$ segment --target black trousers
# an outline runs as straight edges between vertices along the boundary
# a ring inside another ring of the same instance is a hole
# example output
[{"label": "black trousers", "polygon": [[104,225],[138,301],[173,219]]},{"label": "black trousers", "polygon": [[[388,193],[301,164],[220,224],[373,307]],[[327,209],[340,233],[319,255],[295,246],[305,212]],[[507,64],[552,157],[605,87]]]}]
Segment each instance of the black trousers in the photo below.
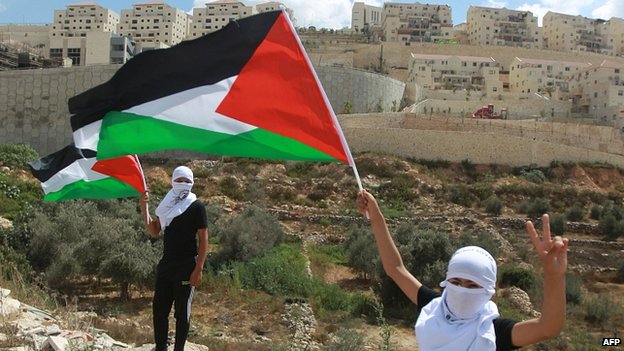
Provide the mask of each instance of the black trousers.
[{"label": "black trousers", "polygon": [[188,334],[190,323],[191,303],[194,291],[194,287],[190,286],[189,281],[190,275],[195,265],[195,259],[187,261],[174,263],[161,261],[158,266],[152,307],[153,311],[154,338],[156,346],[156,351],[163,351],[167,350],[167,342],[169,325],[168,321],[172,305],[175,308],[174,315],[176,321],[175,342],[174,351],[183,351]]}]

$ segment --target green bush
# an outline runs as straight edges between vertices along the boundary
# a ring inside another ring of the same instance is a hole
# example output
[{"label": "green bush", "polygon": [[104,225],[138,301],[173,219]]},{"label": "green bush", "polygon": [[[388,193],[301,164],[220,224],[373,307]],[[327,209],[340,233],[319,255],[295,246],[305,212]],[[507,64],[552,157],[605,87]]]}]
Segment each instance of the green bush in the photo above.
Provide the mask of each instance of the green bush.
[{"label": "green bush", "polygon": [[363,335],[359,333],[352,330],[342,328],[337,331],[332,336],[329,342],[325,345],[324,350],[327,351],[358,351],[364,349],[365,341]]},{"label": "green bush", "polygon": [[473,246],[477,246],[482,248],[489,252],[495,259],[498,255],[500,244],[498,241],[494,239],[493,235],[489,232],[485,230],[480,230],[475,233],[471,231],[463,231],[458,240],[458,247]]},{"label": "green bush", "polygon": [[344,243],[344,246],[347,258],[347,262],[350,267],[365,278],[371,277],[376,270],[378,260],[379,256],[374,237],[370,229],[357,226],[353,226],[347,234],[347,238]]},{"label": "green bush", "polygon": [[617,304],[613,300],[611,296],[603,293],[598,295],[597,297],[593,297],[587,300],[586,305],[586,314],[585,318],[588,322],[602,326],[607,326],[617,311]]},{"label": "green bush", "polygon": [[240,185],[238,180],[232,176],[227,176],[222,178],[219,182],[219,188],[221,193],[225,195],[234,200],[243,200],[245,196],[243,189]]},{"label": "green bush", "polygon": [[621,261],[619,267],[617,271],[616,278],[619,283],[624,283],[624,261]]},{"label": "green bush", "polygon": [[538,169],[534,169],[527,172],[524,172],[522,175],[524,178],[536,184],[542,184],[546,181],[546,177],[544,173],[540,170]]},{"label": "green bush", "polygon": [[503,205],[501,200],[495,195],[493,195],[488,198],[487,199],[484,204],[486,212],[493,215],[500,215],[502,212]]},{"label": "green bush", "polygon": [[470,160],[466,159],[461,161],[461,165],[464,173],[469,179],[476,180],[479,174],[478,173],[476,169],[476,167]]},{"label": "green bush", "polygon": [[502,268],[500,274],[500,283],[501,287],[506,287],[515,286],[523,290],[528,292],[535,286],[536,282],[536,278],[534,272],[530,270],[514,266],[506,266]]},{"label": "green bush", "polygon": [[277,244],[281,243],[284,237],[284,233],[278,220],[266,211],[258,207],[252,205],[247,207],[239,214],[228,221],[218,233],[219,239],[219,250],[214,259],[216,264],[219,265],[227,261],[247,261],[268,251]]},{"label": "green bush", "polygon": [[571,208],[570,209],[567,214],[567,220],[577,222],[583,220],[584,216],[584,212],[583,208],[577,205],[576,205]]},{"label": "green bush", "polygon": [[622,222],[617,220],[614,215],[610,214],[610,213],[602,216],[599,222],[599,231],[609,239],[614,240],[621,236],[624,231],[624,226]]},{"label": "green bush", "polygon": [[381,185],[378,189],[380,194],[379,197],[384,199],[385,202],[395,209],[399,210],[408,208],[412,202],[414,202],[418,197],[417,191],[418,185],[414,178],[407,175],[402,175],[392,179],[392,181]]},{"label": "green bush", "polygon": [[581,304],[582,300],[582,278],[578,275],[568,272],[566,275],[566,300],[568,304],[572,304],[577,305]]},{"label": "green bush", "polygon": [[449,188],[449,192],[448,199],[453,203],[463,206],[467,207],[471,207],[478,199],[473,193],[469,187],[463,184],[454,185]]},{"label": "green bush", "polygon": [[22,169],[27,169],[28,162],[36,160],[40,158],[38,154],[31,146],[23,144],[0,144],[0,165],[11,167],[16,167]]},{"label": "green bush", "polygon": [[289,245],[282,244],[275,247],[266,252],[262,255],[256,257],[246,262],[236,262],[232,264],[232,270],[246,289],[254,289],[263,291],[272,294],[278,294],[285,295],[290,294],[300,296],[309,296],[311,285],[311,280],[306,274],[306,262],[305,258],[297,248]]},{"label": "green bush", "polygon": [[540,217],[544,214],[548,212],[550,209],[550,205],[549,201],[543,198],[536,198],[532,203],[529,208],[527,213],[529,217],[536,218]]},{"label": "green bush", "polygon": [[602,208],[601,207],[597,205],[593,205],[591,208],[590,213],[590,218],[595,220],[599,220],[601,216],[602,210]]},{"label": "green bush", "polygon": [[551,233],[557,235],[561,235],[565,233],[567,228],[567,224],[566,217],[562,214],[556,213],[551,215],[550,216],[550,225]]}]

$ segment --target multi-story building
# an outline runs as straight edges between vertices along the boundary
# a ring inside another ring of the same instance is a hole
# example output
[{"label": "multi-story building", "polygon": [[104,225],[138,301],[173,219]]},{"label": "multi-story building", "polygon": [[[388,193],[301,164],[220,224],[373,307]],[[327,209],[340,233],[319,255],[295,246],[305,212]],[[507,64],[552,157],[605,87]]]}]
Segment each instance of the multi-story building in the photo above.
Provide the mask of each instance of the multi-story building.
[{"label": "multi-story building", "polygon": [[298,25],[295,17],[294,12],[291,8],[286,7],[283,3],[274,1],[269,1],[271,2],[261,3],[256,5],[256,12],[261,13],[279,10],[284,10],[288,15],[294,27]]},{"label": "multi-story building", "polygon": [[462,56],[444,55],[438,55],[416,54],[412,53],[409,68],[409,76],[408,81],[415,83],[424,89],[434,90],[438,89],[449,90],[463,89],[470,90],[477,90],[489,93],[493,93],[502,92],[502,83],[499,78],[500,72],[500,65],[491,57]]},{"label": "multi-story building", "polygon": [[246,6],[242,2],[234,0],[219,0],[207,3],[204,8],[193,8],[193,19],[188,39],[193,39],[222,28],[226,26],[230,22],[253,14],[253,7]]},{"label": "multi-story building", "polygon": [[137,50],[141,51],[172,46],[181,42],[186,38],[190,24],[191,18],[186,12],[177,8],[170,6],[163,2],[147,2],[134,4],[132,9],[125,9],[121,11],[121,18],[117,30],[118,34],[132,37],[137,44]]},{"label": "multi-story building", "polygon": [[614,55],[614,47],[604,40],[602,31],[609,29],[601,25],[606,21],[590,19],[582,16],[574,16],[548,11],[543,19],[543,30],[542,28],[544,48],[559,51],[588,51],[610,55]]},{"label": "multi-story building", "polygon": [[111,39],[115,35],[116,27],[119,22],[119,16],[114,12],[95,3],[89,2],[69,5],[63,10],[54,10],[54,23],[49,28],[47,48],[45,58],[61,61],[67,58],[71,59],[73,65],[107,64],[111,62]]},{"label": "multi-story building", "polygon": [[603,23],[598,25],[598,32],[602,34],[603,38],[603,42],[607,48],[612,48],[614,55],[620,56],[624,56],[624,19],[613,17],[611,19]]},{"label": "multi-story building", "polygon": [[382,15],[382,23],[383,35],[386,41],[401,42],[434,42],[437,40],[446,40],[453,39],[453,30],[451,14],[451,8],[447,5],[426,4],[414,3],[396,3],[388,2],[384,4]]},{"label": "multi-story building", "polygon": [[537,19],[530,11],[522,11],[510,10],[503,8],[493,8],[470,6],[467,15],[467,31],[468,39],[471,45],[490,46],[511,46],[529,48],[541,48],[542,44],[540,30]]},{"label": "multi-story building", "polygon": [[590,114],[603,123],[619,127],[623,127],[624,117],[624,64],[605,60],[599,66],[595,66],[577,73],[570,81],[570,88],[573,98],[573,104],[575,108],[575,112]]},{"label": "multi-story building", "polygon": [[383,9],[380,7],[365,4],[364,2],[354,2],[352,9],[352,18],[351,29],[357,33],[367,31],[374,27],[380,26],[382,22],[382,13]]},{"label": "multi-story building", "polygon": [[552,97],[555,92],[564,94],[569,91],[569,79],[580,72],[592,67],[591,63],[576,62],[558,61],[516,57],[511,64],[509,70],[509,91],[517,93],[532,93],[545,94]]},{"label": "multi-story building", "polygon": [[50,28],[49,33],[49,38],[70,37],[86,37],[86,33],[92,31],[115,33],[117,25],[119,22],[119,15],[111,10],[103,7],[94,2],[83,3],[68,5],[65,10],[54,10],[54,20]]}]

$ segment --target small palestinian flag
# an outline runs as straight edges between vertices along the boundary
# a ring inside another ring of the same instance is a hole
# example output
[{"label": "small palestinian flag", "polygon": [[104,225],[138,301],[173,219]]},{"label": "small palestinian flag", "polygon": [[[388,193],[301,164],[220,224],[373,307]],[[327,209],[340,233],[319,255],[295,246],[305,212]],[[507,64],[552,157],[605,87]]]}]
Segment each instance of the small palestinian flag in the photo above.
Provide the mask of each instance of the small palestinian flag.
[{"label": "small palestinian flag", "polygon": [[194,40],[183,42],[171,48],[141,53],[127,63],[107,82],[74,97],[69,100],[74,141],[78,147],[96,150],[98,159],[106,159],[131,154],[139,154],[168,149],[182,149],[218,155],[315,161],[340,161],[353,165],[352,157],[341,129],[302,45],[285,13],[273,11],[233,21],[220,30]]},{"label": "small palestinian flag", "polygon": [[44,201],[58,201],[74,199],[105,199],[138,196],[145,191],[143,172],[136,156],[128,156],[100,161],[96,161],[96,153],[91,150],[82,150],[77,148],[72,144],[63,149],[40,159],[29,163],[33,175],[41,181],[41,185],[44,191]]}]

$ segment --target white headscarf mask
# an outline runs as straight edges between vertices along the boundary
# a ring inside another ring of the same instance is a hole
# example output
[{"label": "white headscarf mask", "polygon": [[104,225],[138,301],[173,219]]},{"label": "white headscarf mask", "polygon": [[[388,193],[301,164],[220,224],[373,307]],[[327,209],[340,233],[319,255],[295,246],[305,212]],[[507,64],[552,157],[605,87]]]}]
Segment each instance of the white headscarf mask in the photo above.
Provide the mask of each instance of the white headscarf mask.
[{"label": "white headscarf mask", "polygon": [[[191,169],[185,166],[179,166],[173,171],[172,178],[172,188],[158,206],[155,212],[159,219],[163,229],[167,227],[175,217],[183,213],[197,198],[195,194],[191,192],[193,184],[193,173]],[[175,180],[182,177],[191,180],[191,183],[181,182],[176,182]]]},{"label": "white headscarf mask", "polygon": [[[498,310],[495,304],[490,300],[495,291],[497,266],[495,261],[487,251],[479,247],[469,246],[457,250],[450,261],[445,281],[441,282],[440,286],[445,288],[442,296],[433,300],[422,309],[415,326],[420,351],[495,351],[496,347],[495,333],[492,321],[499,317]],[[476,289],[470,289],[447,283],[450,278],[469,279],[483,287]]]}]

